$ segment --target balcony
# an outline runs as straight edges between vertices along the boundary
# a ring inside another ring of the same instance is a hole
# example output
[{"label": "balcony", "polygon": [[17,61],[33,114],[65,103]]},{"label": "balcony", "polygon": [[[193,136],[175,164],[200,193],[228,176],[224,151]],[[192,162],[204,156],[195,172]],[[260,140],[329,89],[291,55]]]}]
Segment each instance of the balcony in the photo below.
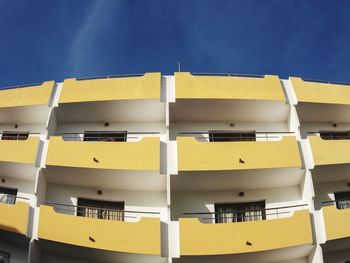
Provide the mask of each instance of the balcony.
[{"label": "balcony", "polygon": [[350,105],[350,92],[349,85],[343,85],[324,82],[319,82],[305,81],[301,78],[291,77],[290,79],[296,94],[298,102],[318,103],[331,104],[337,104]]},{"label": "balcony", "polygon": [[25,235],[27,234],[27,230],[29,213],[29,204],[25,202],[16,202],[16,203],[12,205],[8,204],[0,203],[0,229],[20,234]]},{"label": "balcony", "polygon": [[119,170],[133,170],[156,171],[160,171],[160,142],[159,138],[153,137],[142,138],[141,141],[135,142],[125,142],[81,141],[66,141],[60,136],[51,136],[46,160],[46,165],[85,168],[116,169]]},{"label": "balcony", "polygon": [[350,237],[350,209],[337,209],[335,205],[331,206],[322,207],[324,219],[326,231],[327,240],[333,240],[343,238]]},{"label": "balcony", "polygon": [[40,205],[40,211],[39,228],[38,233],[39,239],[49,240],[73,245],[119,252],[143,254],[156,255],[160,255],[160,218],[142,218],[136,222],[130,222],[107,220],[92,218],[81,217],[73,215],[63,214],[54,211],[54,208],[46,205]]},{"label": "balcony", "polygon": [[160,99],[161,77],[160,73],[147,73],[142,76],[121,76],[92,79],[84,79],[80,80],[74,79],[66,79],[64,83],[59,101],[60,104],[67,103],[84,102],[103,101],[126,100]]},{"label": "balcony", "polygon": [[301,162],[297,142],[295,136],[284,136],[280,141],[247,141],[225,142],[202,142],[193,137],[177,137],[178,153],[178,171],[206,171],[259,169],[274,168],[301,167]]},{"label": "balcony", "polygon": [[22,163],[29,164],[35,164],[40,138],[36,137],[29,136],[26,140],[0,140],[0,149],[1,147],[0,156],[0,162]]},{"label": "balcony", "polygon": [[53,81],[48,81],[41,84],[35,84],[31,86],[25,86],[13,87],[6,89],[0,89],[0,108],[17,107],[23,106],[44,105],[42,104],[48,105],[55,82]]},{"label": "balcony", "polygon": [[202,75],[193,75],[188,72],[175,72],[176,96],[177,99],[228,99],[263,100],[270,100],[285,101],[283,90],[278,76],[249,77],[235,76],[224,76]]},{"label": "balcony", "polygon": [[253,221],[233,223],[209,224],[202,223],[196,218],[179,218],[180,228],[180,256],[193,256],[216,255],[256,252],[302,245],[312,244],[313,240],[312,235],[310,215],[308,210],[295,211],[291,217],[259,221]]},{"label": "balcony", "polygon": [[341,164],[350,163],[349,149],[350,145],[350,140],[323,140],[319,135],[308,136],[312,150],[314,162],[315,165],[320,165]]}]

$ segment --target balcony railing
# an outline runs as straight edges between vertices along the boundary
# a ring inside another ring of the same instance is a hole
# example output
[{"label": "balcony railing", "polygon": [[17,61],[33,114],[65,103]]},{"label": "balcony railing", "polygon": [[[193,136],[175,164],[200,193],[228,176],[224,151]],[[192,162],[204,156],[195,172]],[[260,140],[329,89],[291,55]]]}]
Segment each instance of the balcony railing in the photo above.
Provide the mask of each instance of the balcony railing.
[{"label": "balcony railing", "polygon": [[117,135],[114,139],[107,136],[107,141],[103,141],[98,138],[94,140],[91,138],[84,138],[84,133],[66,133],[58,136],[50,135],[49,144],[46,161],[46,165],[73,167],[106,169],[125,170],[137,170],[160,171],[160,140],[159,136],[137,136],[132,136],[133,138],[125,138],[126,140],[115,142]]},{"label": "balcony railing", "polygon": [[28,234],[27,233],[28,226],[29,208],[29,199],[27,198],[16,195],[4,194],[0,194],[0,229],[24,235]]},{"label": "balcony railing", "polygon": [[[41,203],[44,205],[48,205],[53,207],[55,211],[59,213],[82,217],[99,219],[103,220],[120,221],[133,222],[138,221],[142,217],[160,218],[160,212],[156,211],[141,211],[118,209],[101,208],[97,207],[85,206],[72,205],[49,201],[42,201]],[[83,210],[88,211],[85,216]]]},{"label": "balcony railing", "polygon": [[350,207],[339,208],[337,202],[345,201],[349,201],[349,199],[338,199],[336,200],[325,201],[321,202],[324,219],[327,240],[332,240],[344,238],[350,238]]},{"label": "balcony railing", "polygon": [[17,200],[24,201],[29,201],[29,198],[21,197],[22,196],[8,194],[0,193],[0,203],[11,205],[17,204],[16,203]]},{"label": "balcony railing", "polygon": [[[203,223],[199,218],[179,218],[180,232],[180,255],[185,256],[222,255],[229,254],[246,253],[271,250],[306,245],[311,245],[313,242],[310,214],[309,209],[300,210],[308,205],[296,205],[298,206],[283,207],[268,209],[266,209],[266,213],[271,214],[272,220],[256,220],[241,222],[228,222],[215,224],[211,223]],[[292,215],[287,217],[285,213],[287,210],[290,214],[294,211]]]},{"label": "balcony railing", "polygon": [[263,100],[276,101],[280,102],[285,101],[285,98],[281,84],[278,76],[270,76],[248,75],[225,73],[201,73],[179,72],[175,72],[176,96],[177,99],[228,99],[251,100]]},{"label": "balcony railing", "polygon": [[[277,141],[283,138],[283,136],[292,136],[296,134],[293,132],[284,132],[286,131],[280,132],[277,131],[273,132],[264,132],[246,131],[242,131],[227,130],[223,131],[203,131],[185,132],[187,131],[181,132],[177,132],[177,136],[182,137],[195,137],[201,141],[210,141],[211,137],[211,134],[228,134],[225,136],[220,136],[219,139],[223,139],[222,141],[223,143],[225,138],[227,142],[240,141]],[[251,140],[253,137],[245,134],[252,134],[255,133],[255,140]],[[231,134],[240,135],[238,136],[234,136]]]},{"label": "balcony railing", "polygon": [[149,99],[160,100],[161,80],[161,73],[146,73],[144,74],[120,75],[110,76],[94,77],[75,79],[73,78],[69,79],[65,79],[59,101],[60,104],[67,103],[92,102],[131,100],[138,100]]},{"label": "balcony railing", "polygon": [[[301,167],[301,162],[300,155],[296,138],[291,132],[256,132],[254,138],[249,134],[247,139],[245,136],[239,137],[236,136],[232,139],[229,133],[226,140],[220,136],[216,139],[211,138],[211,132],[190,132],[185,134],[183,133],[177,138],[178,160],[178,171],[185,171],[235,170],[258,169],[279,168],[296,167]],[[222,134],[224,132],[218,131]]]},{"label": "balcony railing", "polygon": [[136,211],[131,211],[138,216],[146,215],[149,217],[142,217],[132,222],[127,222],[119,220],[112,220],[120,218],[115,218],[107,220],[103,220],[96,218],[77,216],[74,214],[69,214],[55,211],[53,207],[63,206],[62,210],[77,211],[79,208],[75,206],[65,205],[49,202],[45,202],[50,205],[40,204],[40,212],[38,232],[39,239],[48,240],[85,247],[120,252],[142,254],[160,255],[161,245],[161,225],[159,217],[152,217],[144,212],[141,214]]},{"label": "balcony railing", "polygon": [[[179,218],[192,218],[194,217],[200,219],[202,223],[213,223],[217,224],[226,223],[234,223],[250,221],[255,221],[275,219],[284,218],[298,210],[303,210],[308,209],[308,204],[299,204],[301,205],[284,206],[271,208],[259,209],[234,210],[226,212],[187,212],[179,213]],[[232,219],[232,222],[218,222],[218,218]],[[232,214],[228,217],[227,214]],[[261,218],[265,217],[266,219]]]},{"label": "balcony railing", "polygon": [[[140,131],[140,132],[113,131],[87,131],[85,132],[60,132],[50,133],[49,136],[61,136],[64,141],[79,141],[90,142],[88,141],[95,142],[97,141],[102,142],[119,142],[123,139],[127,140],[136,141],[144,136],[151,137],[159,137],[160,132],[151,131],[149,132]],[[98,136],[90,136],[96,134]]]},{"label": "balcony railing", "polygon": [[9,132],[0,133],[0,149],[1,147],[0,156],[0,161],[5,162],[9,162],[24,163],[33,164],[35,163],[38,149],[40,140],[39,133],[33,133]]},{"label": "balcony railing", "polygon": [[341,164],[350,163],[349,151],[350,141],[346,136],[339,136],[333,135],[330,131],[328,136],[321,136],[320,131],[310,132],[307,133],[310,144],[312,150],[314,162],[315,165],[320,165]]}]

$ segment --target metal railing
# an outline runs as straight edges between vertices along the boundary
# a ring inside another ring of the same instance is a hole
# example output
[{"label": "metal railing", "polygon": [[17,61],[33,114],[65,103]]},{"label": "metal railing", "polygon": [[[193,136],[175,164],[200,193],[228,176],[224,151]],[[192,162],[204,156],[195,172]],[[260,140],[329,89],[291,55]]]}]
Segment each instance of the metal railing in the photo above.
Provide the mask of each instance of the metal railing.
[{"label": "metal railing", "polygon": [[102,79],[118,78],[135,77],[139,77],[144,76],[144,73],[136,73],[134,74],[120,74],[112,75],[98,76],[86,77],[76,78],[76,80],[80,81],[85,80]]},{"label": "metal railing", "polygon": [[[180,218],[186,217],[187,218],[192,218],[194,217],[204,221],[204,223],[221,223],[223,222],[218,222],[218,218],[235,219],[239,218],[243,221],[256,221],[274,219],[278,219],[281,215],[290,214],[297,210],[304,210],[308,208],[308,204],[301,204],[299,205],[285,206],[272,208],[258,209],[236,210],[232,210],[225,212],[187,212],[179,213],[178,216]],[[249,214],[255,212],[262,213],[253,215]],[[227,214],[232,214],[232,216],[227,216]],[[291,209],[292,208],[301,208],[299,209]],[[238,222],[235,221],[231,223]]]},{"label": "metal railing", "polygon": [[[203,139],[208,140],[212,138],[214,139],[214,143],[216,138],[217,141],[223,140],[222,141],[226,140],[229,141],[255,141],[258,139],[263,139],[267,141],[269,141],[269,139],[277,139],[281,137],[276,135],[287,135],[296,134],[293,132],[265,132],[243,131],[199,131],[197,132],[176,132],[177,136],[194,136],[198,138],[199,139]],[[225,136],[211,137],[212,134],[227,134],[227,136]],[[255,134],[255,136],[251,135]]]},{"label": "metal railing", "polygon": [[338,130],[336,131],[311,131],[307,132],[307,136],[311,135],[315,135],[319,136],[324,140],[350,140],[350,131],[344,130]]},{"label": "metal railing", "polygon": [[3,90],[7,90],[11,89],[22,88],[38,86],[43,84],[43,82],[41,83],[37,83],[27,84],[19,85],[4,87],[0,87],[0,91]]},{"label": "metal railing", "polygon": [[230,73],[214,73],[196,72],[190,72],[192,75],[197,76],[221,76],[236,77],[240,77],[257,78],[262,78],[266,77],[264,75],[252,74],[248,74]]},{"label": "metal railing", "polygon": [[37,132],[19,131],[7,131],[5,132],[0,132],[0,140],[26,140],[32,135],[39,135],[41,134]]},{"label": "metal railing", "polygon": [[29,200],[29,198],[21,197],[22,196],[13,195],[2,193],[0,193],[0,203],[2,203],[10,205],[14,205],[16,203],[17,199],[22,200],[30,201]]},{"label": "metal railing", "polygon": [[[141,135],[158,135],[161,133],[159,132],[136,132],[114,131],[87,131],[85,132],[61,132],[49,133],[49,137],[52,136],[60,136],[66,141],[84,141],[88,142],[90,141],[113,142],[120,141],[128,139],[136,139],[141,137]],[[96,134],[98,136],[90,136]],[[135,135],[139,135],[140,136],[135,136]]]},{"label": "metal railing", "polygon": [[119,209],[101,208],[97,207],[83,206],[64,204],[56,202],[48,201],[42,201],[41,204],[46,205],[52,206],[56,212],[60,213],[67,214],[74,216],[78,216],[105,220],[120,221],[127,221],[124,219],[137,219],[143,217],[153,217],[160,218],[160,212],[150,211],[138,211]]},{"label": "metal railing", "polygon": [[350,83],[342,82],[334,81],[320,80],[316,79],[302,78],[303,81],[306,81],[320,83],[331,84],[346,85],[350,85]]}]

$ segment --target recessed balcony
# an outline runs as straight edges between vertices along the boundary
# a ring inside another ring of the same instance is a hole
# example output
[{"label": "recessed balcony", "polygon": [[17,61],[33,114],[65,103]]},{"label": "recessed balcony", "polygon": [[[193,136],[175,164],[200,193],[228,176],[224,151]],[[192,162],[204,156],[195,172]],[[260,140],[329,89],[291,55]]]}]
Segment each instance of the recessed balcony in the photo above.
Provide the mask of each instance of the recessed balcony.
[{"label": "recessed balcony", "polygon": [[105,169],[128,170],[159,171],[160,169],[160,141],[159,137],[147,137],[143,138],[138,141],[84,141],[83,139],[73,140],[66,140],[60,136],[50,136],[49,145],[46,161],[46,165],[55,166],[61,166],[83,168],[96,168]]},{"label": "recessed balcony", "polygon": [[125,100],[152,99],[160,99],[161,76],[160,73],[147,73],[143,75],[131,76],[115,76],[92,79],[65,79],[59,101],[60,104],[66,103],[85,102],[102,101]]},{"label": "recessed balcony", "polygon": [[350,92],[349,85],[340,84],[327,82],[323,81],[306,81],[300,78],[295,77],[291,77],[290,79],[296,94],[298,102],[315,103],[333,104],[337,104],[350,105]]},{"label": "recessed balcony", "polygon": [[[64,214],[55,211],[53,207],[46,205],[40,205],[40,214],[38,235],[39,239],[54,241],[73,245],[119,252],[155,255],[160,255],[161,240],[160,229],[160,219],[156,217],[141,217],[137,222],[126,222],[123,220],[124,216],[124,211],[122,215],[117,211],[108,211],[101,215],[104,219],[100,219],[100,214],[93,217],[93,212],[98,213],[96,209],[89,211],[90,217],[78,216],[74,214]],[[68,206],[64,211],[71,211],[72,206]]]},{"label": "recessed balcony", "polygon": [[[35,164],[39,145],[40,138],[36,136],[25,134],[25,138],[4,138],[8,135],[0,134],[1,139],[0,140],[0,149],[1,147],[0,156],[0,162],[18,163],[31,164]],[[21,137],[21,134],[16,134],[20,137]]]},{"label": "recessed balcony", "polygon": [[41,84],[25,85],[26,86],[13,87],[2,89],[0,89],[0,108],[16,107],[27,106],[40,105],[44,105],[42,104],[48,105],[55,82],[53,81],[48,81]]},{"label": "recessed balcony", "polygon": [[260,100],[277,100],[284,101],[285,99],[280,81],[278,76],[254,76],[250,77],[246,76],[230,76],[200,75],[194,75],[188,72],[175,72],[176,98],[179,99],[237,99]]},{"label": "recessed balcony", "polygon": [[334,205],[330,206],[327,206],[322,208],[324,219],[326,231],[326,234],[327,240],[332,240],[350,237],[350,209],[339,209]]},{"label": "recessed balcony", "polygon": [[180,228],[180,256],[187,256],[221,255],[254,252],[271,250],[311,244],[313,241],[310,215],[308,210],[299,210],[294,212],[291,216],[277,219],[228,223],[224,223],[208,224],[200,222],[198,218],[179,218]]},{"label": "recessed balcony", "polygon": [[313,135],[308,137],[309,139],[312,151],[314,163],[316,165],[324,165],[339,164],[343,164],[350,163],[349,148],[350,150],[350,140],[346,139],[342,140],[343,139],[332,140],[334,139],[323,139],[318,135]]},{"label": "recessed balcony", "polygon": [[0,229],[16,233],[23,235],[27,234],[29,214],[29,204],[26,202],[18,201],[13,204],[9,204],[1,202],[0,203]]},{"label": "recessed balcony", "polygon": [[177,137],[178,162],[178,171],[208,171],[258,169],[276,168],[301,167],[301,163],[299,151],[295,136],[280,136],[280,139],[268,141],[225,141],[215,142],[201,141],[194,137]]}]

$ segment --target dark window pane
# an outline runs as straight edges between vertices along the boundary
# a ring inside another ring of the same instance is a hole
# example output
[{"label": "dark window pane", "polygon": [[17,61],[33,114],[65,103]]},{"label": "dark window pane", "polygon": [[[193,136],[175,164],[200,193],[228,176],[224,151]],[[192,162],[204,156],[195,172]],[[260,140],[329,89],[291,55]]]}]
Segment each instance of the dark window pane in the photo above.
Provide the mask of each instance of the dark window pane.
[{"label": "dark window pane", "polygon": [[336,205],[337,209],[343,209],[350,208],[350,192],[339,192],[334,194],[335,196]]},{"label": "dark window pane", "polygon": [[0,203],[13,204],[15,204],[16,200],[16,196],[18,191],[17,189],[12,189],[8,188],[0,187]]},{"label": "dark window pane", "polygon": [[10,253],[5,252],[1,251],[0,252],[0,263],[10,263]]},{"label": "dark window pane", "polygon": [[330,132],[326,131],[328,132],[320,132],[320,137],[325,140],[346,140],[350,139],[350,132],[346,131],[347,132]]},{"label": "dark window pane", "polygon": [[124,219],[124,202],[115,202],[95,200],[88,199],[78,198],[78,209],[77,214],[78,216],[94,218],[110,220],[123,221]]},{"label": "dark window pane", "polygon": [[209,132],[209,141],[212,142],[239,141],[256,141],[256,136],[255,132],[216,132],[212,131],[214,132]]},{"label": "dark window pane", "polygon": [[216,214],[215,223],[226,223],[239,222],[250,221],[265,220],[266,218],[265,205],[265,201],[260,201],[258,202],[241,203],[221,204],[215,204],[215,210]]},{"label": "dark window pane", "polygon": [[112,132],[108,133],[104,132],[92,132],[86,131],[88,132],[84,132],[84,141],[97,141],[116,142],[126,142],[127,138],[127,132]]},{"label": "dark window pane", "polygon": [[23,132],[19,133],[13,132],[3,132],[2,136],[2,140],[26,140],[28,138],[29,134],[29,132]]}]

